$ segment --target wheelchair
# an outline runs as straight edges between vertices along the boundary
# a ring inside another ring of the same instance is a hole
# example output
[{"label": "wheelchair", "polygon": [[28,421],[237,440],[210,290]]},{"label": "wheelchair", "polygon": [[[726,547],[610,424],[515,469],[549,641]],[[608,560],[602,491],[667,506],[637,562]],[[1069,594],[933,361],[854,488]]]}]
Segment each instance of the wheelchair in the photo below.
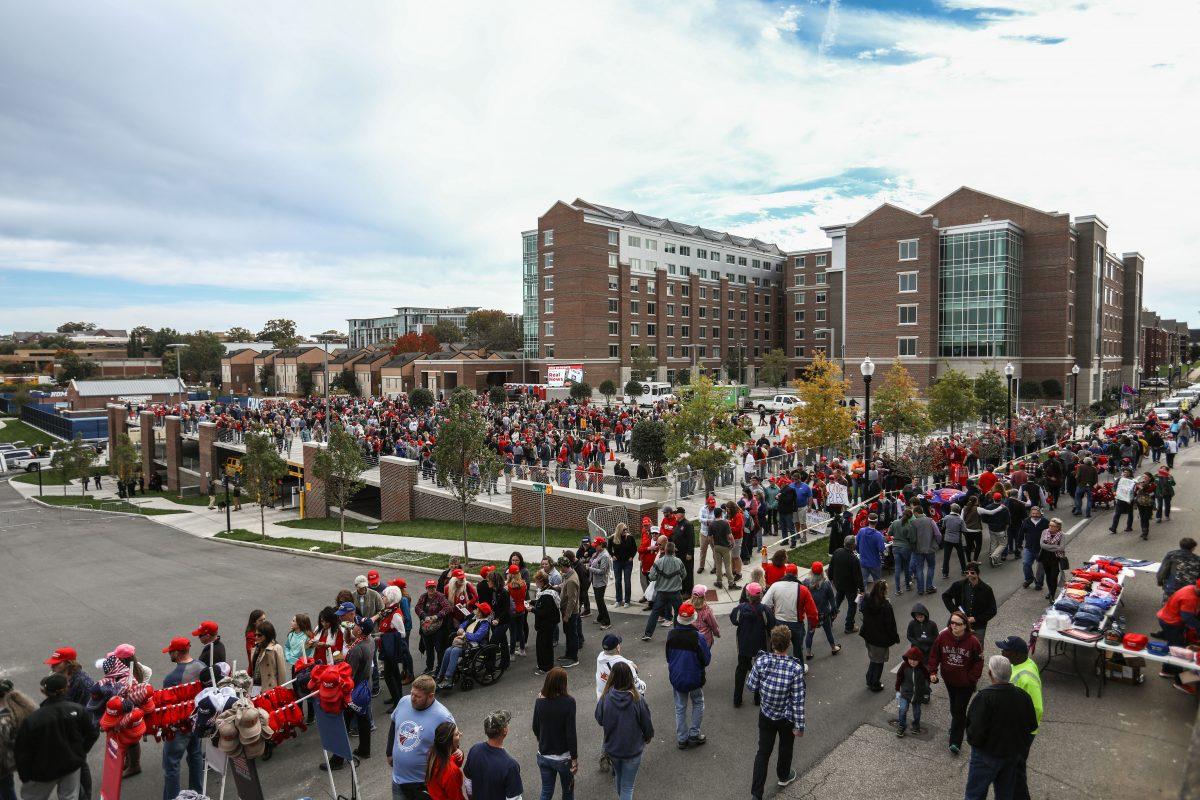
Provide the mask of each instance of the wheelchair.
[{"label": "wheelchair", "polygon": [[493,684],[499,680],[504,671],[501,654],[501,648],[507,645],[489,640],[488,642],[465,648],[461,656],[453,680],[453,685],[461,691],[470,691],[475,685],[486,686]]}]

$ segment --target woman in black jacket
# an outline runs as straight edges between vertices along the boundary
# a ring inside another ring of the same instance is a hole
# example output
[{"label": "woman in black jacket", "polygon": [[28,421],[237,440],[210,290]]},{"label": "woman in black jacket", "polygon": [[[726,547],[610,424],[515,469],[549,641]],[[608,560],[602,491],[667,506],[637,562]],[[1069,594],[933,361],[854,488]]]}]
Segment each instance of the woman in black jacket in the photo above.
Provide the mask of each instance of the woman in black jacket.
[{"label": "woman in black jacket", "polygon": [[576,724],[576,701],[567,693],[567,673],[562,667],[553,667],[546,676],[541,694],[535,701],[532,723],[532,728],[538,743],[536,760],[541,774],[542,788],[541,797],[552,798],[556,777],[562,782],[562,794],[564,798],[574,797],[574,779],[578,766],[578,754]]},{"label": "woman in black jacket", "polygon": [[886,581],[875,581],[870,592],[861,604],[862,620],[860,634],[866,643],[869,660],[869,664],[866,676],[866,684],[871,691],[878,692],[883,690],[881,678],[887,659],[890,646],[900,643],[893,607],[886,598],[888,586]]},{"label": "woman in black jacket", "polygon": [[610,553],[613,560],[614,578],[617,608],[623,606],[628,607],[631,603],[631,579],[634,561],[637,557],[638,545],[638,540],[630,534],[627,525],[619,522],[610,544]]},{"label": "woman in black jacket", "polygon": [[558,627],[561,616],[559,594],[549,586],[549,579],[545,572],[540,571],[533,577],[537,591],[533,606],[535,634],[535,650],[537,665],[536,675],[548,673],[554,667],[554,634]]}]

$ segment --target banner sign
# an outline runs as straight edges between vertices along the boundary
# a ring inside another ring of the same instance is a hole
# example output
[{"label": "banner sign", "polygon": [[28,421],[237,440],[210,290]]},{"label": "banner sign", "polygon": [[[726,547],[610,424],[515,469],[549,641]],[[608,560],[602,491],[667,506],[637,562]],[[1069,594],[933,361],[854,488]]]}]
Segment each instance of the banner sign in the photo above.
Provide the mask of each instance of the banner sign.
[{"label": "banner sign", "polygon": [[849,500],[847,488],[845,485],[837,483],[829,483],[827,486],[827,492],[826,505],[840,505],[845,506],[849,505]]},{"label": "banner sign", "polygon": [[583,381],[583,366],[580,364],[572,365],[551,365],[547,367],[546,375],[547,377],[547,384],[552,387],[562,387],[568,385],[580,383]]},{"label": "banner sign", "polygon": [[341,714],[329,714],[318,706],[315,711],[315,718],[323,749],[333,755],[340,756],[347,760],[353,758],[345,721]]},{"label": "banner sign", "polygon": [[119,800],[121,791],[122,774],[124,767],[125,748],[111,735],[106,735],[105,749],[102,767],[102,779],[100,791],[100,800]]},{"label": "banner sign", "polygon": [[239,800],[264,800],[264,796],[257,770],[255,759],[248,759],[243,756],[231,756],[228,760],[228,770],[233,776]]}]

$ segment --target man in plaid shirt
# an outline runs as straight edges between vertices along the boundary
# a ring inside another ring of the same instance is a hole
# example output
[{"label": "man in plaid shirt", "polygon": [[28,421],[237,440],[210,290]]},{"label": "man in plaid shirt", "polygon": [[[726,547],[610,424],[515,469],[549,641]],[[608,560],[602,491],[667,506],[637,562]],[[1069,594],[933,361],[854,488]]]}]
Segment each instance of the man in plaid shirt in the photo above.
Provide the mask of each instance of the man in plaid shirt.
[{"label": "man in plaid shirt", "polygon": [[791,767],[794,738],[804,735],[805,684],[803,663],[788,655],[792,632],[786,626],[778,625],[770,631],[771,653],[760,653],[755,660],[746,681],[746,688],[761,695],[760,715],[758,721],[759,736],[758,749],[755,759],[751,795],[756,800],[762,800],[768,764],[777,736],[779,740],[779,755],[777,765],[778,786],[785,787],[798,777]]}]

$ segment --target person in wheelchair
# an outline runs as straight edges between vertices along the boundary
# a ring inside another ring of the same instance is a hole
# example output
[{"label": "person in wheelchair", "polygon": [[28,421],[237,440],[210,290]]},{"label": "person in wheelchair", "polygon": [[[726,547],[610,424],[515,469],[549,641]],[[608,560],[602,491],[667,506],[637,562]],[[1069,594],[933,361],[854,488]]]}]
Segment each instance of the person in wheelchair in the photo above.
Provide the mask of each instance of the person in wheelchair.
[{"label": "person in wheelchair", "polygon": [[490,620],[492,609],[489,603],[481,602],[476,605],[474,616],[461,623],[443,657],[437,676],[439,689],[448,689],[453,686],[459,661],[467,651],[469,660],[473,660],[474,652],[488,642],[491,627]]}]

